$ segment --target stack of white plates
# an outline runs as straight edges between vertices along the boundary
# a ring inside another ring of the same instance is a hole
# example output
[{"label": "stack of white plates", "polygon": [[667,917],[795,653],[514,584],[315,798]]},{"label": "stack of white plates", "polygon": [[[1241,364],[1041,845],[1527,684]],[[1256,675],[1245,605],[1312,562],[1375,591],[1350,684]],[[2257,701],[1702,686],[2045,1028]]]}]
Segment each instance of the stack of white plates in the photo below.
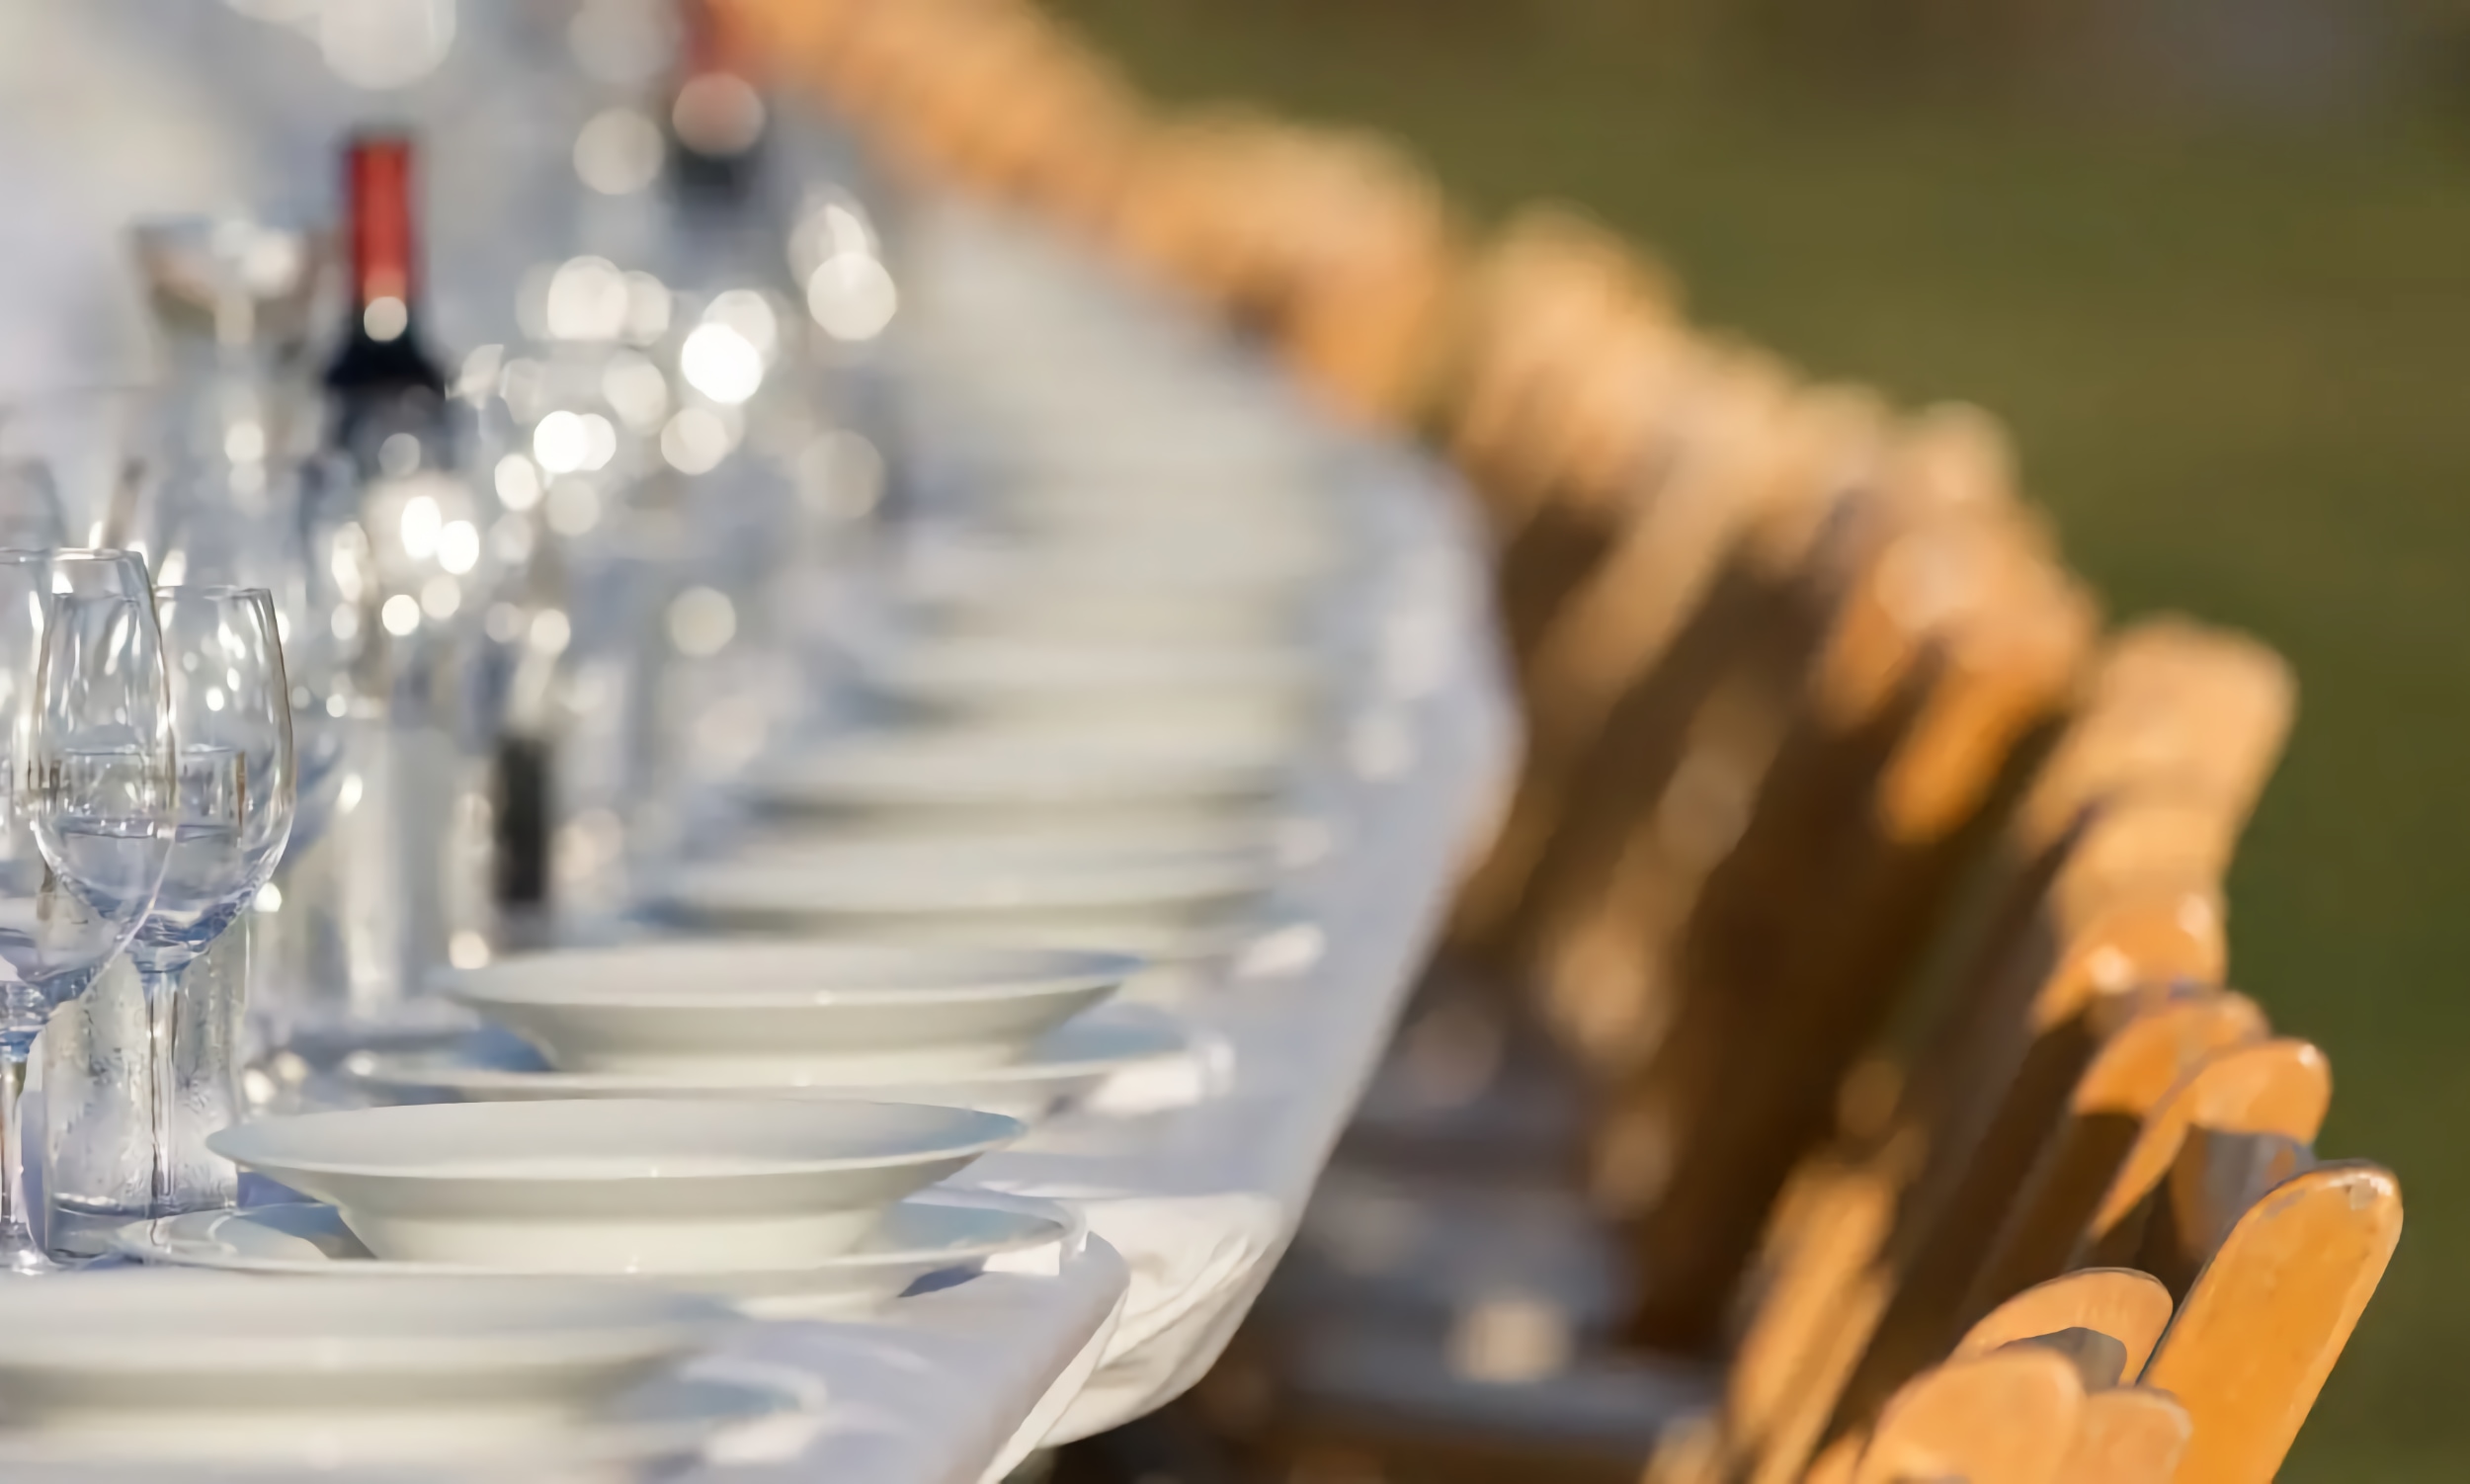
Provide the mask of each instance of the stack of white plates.
[{"label": "stack of white plates", "polygon": [[587,1275],[704,1292],[761,1313],[830,1311],[885,1300],[929,1274],[975,1267],[1000,1256],[1077,1244],[1079,1227],[1066,1211],[1039,1202],[928,1188],[1018,1136],[1023,1125],[999,1114],[927,1105],[730,1097],[482,1102],[354,1110],[259,1120],[211,1136],[213,1151],[326,1204],[264,1205],[139,1222],[116,1235],[118,1250],[145,1262],[265,1275],[404,1278]]},{"label": "stack of white plates", "polygon": [[1141,964],[1126,955],[1071,949],[867,944],[827,940],[689,939],[520,956],[447,977],[444,991],[522,1039],[521,1050],[481,1039],[443,1051],[364,1053],[348,1064],[359,1081],[389,1099],[488,1102],[583,1099],[863,1098],[969,1108],[1031,1120],[1086,1102],[1112,1078],[1150,1074],[1191,1060],[1191,1038],[1179,1021],[1156,1011],[1102,1005]]},{"label": "stack of white plates", "polygon": [[1212,736],[1198,729],[1158,730],[1027,738],[977,731],[854,733],[756,769],[743,786],[751,804],[773,814],[812,816],[839,831],[861,823],[878,831],[1021,828],[1068,843],[1076,831],[1253,821],[1273,814],[1290,783],[1288,755],[1280,747]]},{"label": "stack of white plates", "polygon": [[130,1478],[176,1469],[262,1475],[352,1467],[587,1477],[695,1453],[724,1428],[777,1417],[802,1404],[792,1390],[681,1373],[681,1367],[723,1336],[736,1320],[726,1308],[695,1295],[575,1279],[453,1277],[409,1283],[344,1278],[317,1284],[272,1283],[213,1274],[128,1271],[0,1288],[0,1465],[11,1477],[119,1464]]},{"label": "stack of white plates", "polygon": [[818,841],[791,854],[691,863],[673,871],[660,898],[668,912],[706,928],[743,932],[842,934],[924,944],[1090,945],[1138,952],[1172,951],[1187,939],[1238,934],[1258,916],[1282,869],[1275,849],[1205,841],[1113,847],[1027,839],[1004,846],[964,839]]},{"label": "stack of white plates", "polygon": [[916,1105],[716,1098],[692,1101],[624,1100],[449,1104],[342,1111],[261,1120],[221,1130],[207,1140],[216,1154],[335,1206],[344,1225],[380,1260],[536,1273],[674,1274],[793,1270],[838,1258],[879,1229],[893,1204],[1018,1136],[1022,1125],[999,1114]]},{"label": "stack of white plates", "polygon": [[1017,1061],[1031,1042],[1112,994],[1140,965],[1124,955],[1056,949],[930,948],[845,943],[689,940],[515,957],[453,975],[446,992],[540,1048],[550,1064],[564,1071],[666,1075],[714,1083],[827,1085],[851,1078],[888,1081],[976,1070]]},{"label": "stack of white plates", "polygon": [[867,657],[864,678],[870,688],[927,721],[1005,730],[1070,734],[1096,726],[1171,735],[1202,733],[1284,750],[1300,747],[1315,735],[1330,698],[1323,692],[1327,678],[1308,651],[1278,646],[1126,640],[1083,641],[965,636],[914,639]]},{"label": "stack of white plates", "polygon": [[[763,1318],[828,1315],[863,1310],[896,1297],[929,1276],[970,1271],[990,1261],[1078,1246],[1082,1227],[1076,1215],[1049,1202],[975,1191],[941,1189],[921,1193],[889,1206],[876,1226],[844,1251],[796,1267],[720,1269],[627,1275],[648,1286],[703,1294]],[[517,1275],[526,1271],[501,1265],[447,1264],[379,1259],[330,1205],[301,1201],[199,1212],[131,1224],[114,1235],[115,1251],[142,1262],[265,1276],[313,1278],[405,1278]]]}]

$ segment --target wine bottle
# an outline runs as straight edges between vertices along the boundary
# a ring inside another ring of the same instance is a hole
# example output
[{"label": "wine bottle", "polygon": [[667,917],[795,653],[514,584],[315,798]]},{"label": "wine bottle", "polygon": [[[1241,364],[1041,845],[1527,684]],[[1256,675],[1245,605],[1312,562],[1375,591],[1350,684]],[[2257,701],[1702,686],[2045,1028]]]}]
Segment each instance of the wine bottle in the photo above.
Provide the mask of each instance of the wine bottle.
[{"label": "wine bottle", "polygon": [[[423,341],[414,170],[416,149],[409,135],[370,131],[351,138],[344,154],[350,286],[349,318],[323,379],[333,402],[335,443],[361,464],[365,475],[407,473],[406,463],[442,466],[448,461],[447,378]],[[394,444],[391,455],[380,458],[397,434],[410,434],[412,445]]]},{"label": "wine bottle", "polygon": [[318,910],[340,928],[341,972],[355,1015],[383,1019],[417,993],[457,935],[487,782],[486,760],[471,739],[490,727],[468,704],[473,666],[466,634],[483,514],[461,468],[448,378],[425,339],[416,143],[399,130],[356,133],[344,145],[347,318],[325,372],[330,442],[356,472],[311,519],[327,539],[326,560],[355,568],[352,620],[333,629],[354,645],[354,691],[363,703],[348,720],[343,763],[353,807],[339,810],[333,833],[334,868]]},{"label": "wine bottle", "polygon": [[754,82],[750,43],[740,21],[710,0],[681,0],[678,10],[682,40],[680,67],[665,118],[671,177],[680,197],[691,206],[732,207],[750,196],[769,124],[767,107]]}]

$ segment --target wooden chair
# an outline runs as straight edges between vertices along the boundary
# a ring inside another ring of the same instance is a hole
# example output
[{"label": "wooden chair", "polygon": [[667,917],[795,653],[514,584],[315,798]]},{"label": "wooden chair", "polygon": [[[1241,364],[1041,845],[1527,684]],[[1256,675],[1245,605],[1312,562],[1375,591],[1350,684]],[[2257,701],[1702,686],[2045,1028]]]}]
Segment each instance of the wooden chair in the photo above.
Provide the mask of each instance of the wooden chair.
[{"label": "wooden chair", "polygon": [[[2389,1172],[2367,1163],[2321,1165],[2271,1183],[2239,1212],[2173,1312],[2171,1288],[2146,1273],[2090,1268],[2024,1290],[1974,1325],[1949,1360],[1906,1383],[1882,1409],[1874,1432],[1847,1432],[1811,1466],[1809,1480],[1935,1477],[1931,1470],[1975,1481],[2021,1478],[2124,1484],[2264,1484],[2274,1476],[2390,1261],[2403,1224],[2399,1189]],[[2048,1395],[2008,1376],[1986,1380],[1980,1367],[2032,1347],[2066,1358],[2086,1390],[2071,1442],[2057,1445]],[[2237,1086],[2253,1105],[2271,1105],[2270,1088],[2288,1094],[2304,1060],[2258,1045],[2217,1059],[2245,1067],[2216,1087]],[[2218,1172],[2253,1168],[2216,1151],[2208,1162]],[[2056,1472],[2031,1472],[2053,1460]]]},{"label": "wooden chair", "polygon": [[[2062,737],[2011,825],[1989,929],[1961,992],[1897,1075],[1905,1083],[1896,1129],[1925,1131],[1930,1155],[1904,1200],[1902,1282],[1871,1349],[1869,1392],[1873,1400],[1960,1329],[1959,1304],[2000,1224],[2100,1042],[2177,984],[2218,984],[2224,971],[2218,885],[2232,845],[2288,728],[2291,692],[2279,659],[2249,641],[2167,618],[2126,632],[2111,649],[2079,720]],[[2197,1026],[2240,1017],[2219,1008],[2189,1014]]]},{"label": "wooden chair", "polygon": [[[2151,1275],[2166,1295],[2182,1294],[2233,1224],[2264,1193],[2312,1162],[2305,1149],[2324,1113],[2330,1084],[2321,1053],[2302,1041],[2248,1039],[2261,1030],[2261,1018],[2231,997],[2167,1004],[2132,1024],[2111,1045],[2127,1054],[2089,1072],[2079,1092],[2092,1094],[2102,1072],[2143,1072],[2149,1077],[2193,1052],[2198,1059],[2127,1128],[2114,1113],[2101,1125],[2075,1121],[2045,1167],[2071,1162],[2011,1213],[2000,1254],[1973,1293],[1995,1295],[2035,1258],[2062,1253],[2059,1266],[2131,1266]],[[1857,1434],[1873,1413],[1875,1391],[1903,1358],[1875,1338],[1838,1407],[1834,1429]],[[2081,1221],[2075,1220],[2085,1191],[2101,1193]],[[2200,1049],[2206,1040],[2228,1041],[2208,1053]],[[2100,1186],[2092,1184],[2103,1165],[2111,1167]]]},{"label": "wooden chair", "polygon": [[1506,543],[1547,493],[1533,466],[1556,457],[1549,436],[1534,432],[1536,420],[1550,418],[1542,390],[1572,354],[1568,346],[1592,339],[1600,326],[1623,314],[1673,320],[1673,291],[1665,276],[1601,226],[1564,206],[1538,204],[1519,210],[1471,264],[1452,302],[1447,339],[1440,347],[1428,417],[1432,434],[1487,500],[1497,538]]},{"label": "wooden chair", "polygon": [[1849,1475],[1853,1484],[1914,1484],[1918,1481],[1962,1480],[1969,1484],[2056,1484],[2080,1426],[2087,1394],[2076,1363],[2054,1350],[2028,1344],[1940,1365],[1898,1392]]},{"label": "wooden chair", "polygon": [[2064,577],[1996,516],[1933,523],[1889,545],[1847,607],[1814,673],[1811,705],[1784,739],[1736,844],[1712,872],[1675,951],[1681,991],[1669,1029],[1642,1071],[1616,1096],[1598,1160],[1602,1185],[1620,1207],[1637,1212],[1638,1261],[1652,1284],[1635,1330],[1642,1343],[1694,1351],[1713,1343],[1737,1280],[1789,1169],[1826,1135],[1836,1090],[1860,1048],[1880,1030],[2017,752],[2067,702],[2092,640],[2091,608]]},{"label": "wooden chair", "polygon": [[1457,235],[1440,192],[1426,171],[1391,141],[1359,132],[1293,133],[1269,168],[1283,177],[1270,195],[1277,204],[1280,257],[1275,336],[1301,377],[1340,415],[1359,423],[1397,427],[1412,424],[1420,414],[1457,271]]},{"label": "wooden chair", "polygon": [[1433,415],[1455,460],[1483,495],[1498,553],[1502,615],[1512,656],[1523,667],[1544,617],[1592,562],[1650,473],[1650,463],[1675,440],[1689,381],[1704,360],[1698,342],[1678,324],[1652,269],[1584,225],[1555,211],[1544,210],[1517,219],[1471,275],[1453,315]]},{"label": "wooden chair", "polygon": [[1908,1382],[1887,1404],[1874,1433],[1840,1438],[1809,1469],[1809,1481],[1957,1477],[1973,1481],[2044,1480],[2064,1484],[2168,1484],[2187,1444],[2192,1426],[2184,1408],[2166,1392],[2135,1384],[2173,1312],[2169,1294],[2150,1276],[2121,1270],[2087,1270],[2022,1293],[1974,1328],[1945,1361]]},{"label": "wooden chair", "polygon": [[[2229,1025],[2261,1035],[2262,1019],[2243,1001],[2168,988],[2182,981],[2217,982],[2222,968],[2217,858],[2189,854],[2142,819],[2173,807],[2165,783],[2176,755],[2155,745],[2140,767],[2108,770],[2066,764],[2067,758],[2105,755],[2082,739],[2114,734],[2152,689],[2135,681],[2156,648],[2151,633],[2132,631],[2111,648],[2084,705],[2010,829],[1993,894],[2007,898],[1932,1032],[1895,1063],[1871,1066],[1847,1083],[1846,1139],[1793,1179],[1816,1196],[1780,1201],[1751,1293],[1764,1295],[1738,1346],[1722,1425],[1727,1455],[1753,1477],[1793,1478],[1821,1437],[1835,1402],[1866,1352],[1876,1399],[1944,1351],[1958,1329],[1954,1310],[2016,1190],[2018,1166],[2030,1167],[2093,1047],[2130,1026],[2112,1060],[2146,1064],[2128,1053],[2182,1044],[2211,1047],[2201,1028]],[[2264,747],[2243,731],[2221,737],[2196,724],[2212,713],[2204,686],[2183,689],[2186,746],[2263,771],[2287,710],[2259,712]],[[2042,840],[2054,792],[2067,776],[2079,780],[2075,814],[2089,816],[2055,842]],[[2209,646],[2215,663],[2277,675],[2240,643],[2187,629],[2181,643]],[[1810,1294],[1795,1306],[1772,1301],[1788,1289]]]},{"label": "wooden chair", "polygon": [[1527,724],[1525,753],[1508,816],[1482,862],[1461,885],[1449,936],[1455,951],[1472,953],[1515,976],[1520,968],[1510,939],[1532,906],[1529,888],[1568,812],[1568,791],[1591,752],[1604,744],[1620,695],[1656,667],[1761,505],[1787,487],[1774,473],[1781,447],[1773,441],[1789,395],[1770,366],[1754,362],[1705,365],[1693,416],[1670,457],[1656,461],[1655,429],[1642,421],[1626,480],[1606,489],[1572,480],[1552,509],[1535,516],[1501,555],[1501,593]]},{"label": "wooden chair", "polygon": [[[1674,948],[1712,870],[1733,845],[1806,697],[1805,677],[1859,572],[1876,562],[1879,534],[1896,528],[1881,506],[1924,519],[1932,509],[1886,472],[1886,420],[1872,398],[1844,388],[1795,392],[1771,425],[1774,448],[1743,477],[1747,488],[1697,542],[1660,542],[1646,522],[1571,611],[1539,667],[1568,732],[1587,737],[1556,777],[1539,774],[1500,853],[1523,847],[1523,870],[1492,889],[1508,903],[1494,909],[1569,1041],[1609,1075],[1633,1070],[1669,1001]],[[1898,437],[1927,437],[1917,425]]]},{"label": "wooden chair", "polygon": [[2193,1424],[2187,1454],[2175,1477],[2182,1484],[2264,1484],[2275,1474],[2381,1278],[2400,1237],[2403,1204],[2392,1174],[2369,1164],[2343,1163],[2320,1166],[2276,1187],[2240,1216],[2189,1290],[2144,1373],[2144,1383],[2175,1395]]}]

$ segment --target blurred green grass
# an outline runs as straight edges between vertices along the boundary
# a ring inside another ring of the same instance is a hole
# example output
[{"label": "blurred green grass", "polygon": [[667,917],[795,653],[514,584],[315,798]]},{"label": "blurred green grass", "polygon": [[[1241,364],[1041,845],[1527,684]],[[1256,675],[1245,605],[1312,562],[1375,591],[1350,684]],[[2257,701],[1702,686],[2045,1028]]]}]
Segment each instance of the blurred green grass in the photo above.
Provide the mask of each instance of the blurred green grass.
[{"label": "blurred green grass", "polygon": [[1908,401],[1962,396],[2012,422],[2033,493],[2057,513],[2070,555],[2121,616],[2170,607],[2256,630],[2291,657],[2303,682],[2301,724],[2239,860],[2232,885],[2235,975],[2284,1030],[2326,1046],[2338,1080],[2325,1153],[2376,1158],[2402,1173],[2410,1216],[2402,1251],[2282,1477],[2292,1480],[2457,1480],[2470,1476],[2470,1407],[2462,1404],[2470,1297],[2470,1164],[2454,1140],[2470,1125],[2470,905],[2461,902],[2470,828],[2470,149],[2444,113],[2410,101],[2298,121],[2123,107],[2012,108],[1955,72],[1950,86],[1827,87],[1708,41],[1704,8],[1387,0],[1068,0],[1060,5],[1163,97],[1258,99],[1303,117],[1369,124],[1413,142],[1478,221],[1538,195],[1575,200],[1651,246],[1680,272],[1700,320],[1746,331],[1820,374],[1868,378]]}]

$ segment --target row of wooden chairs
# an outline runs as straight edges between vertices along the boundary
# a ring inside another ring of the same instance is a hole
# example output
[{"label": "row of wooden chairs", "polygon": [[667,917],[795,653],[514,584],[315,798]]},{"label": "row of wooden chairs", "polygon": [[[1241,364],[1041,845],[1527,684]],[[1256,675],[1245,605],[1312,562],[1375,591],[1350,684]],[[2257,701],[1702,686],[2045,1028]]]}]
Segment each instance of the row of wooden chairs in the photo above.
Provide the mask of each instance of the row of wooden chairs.
[{"label": "row of wooden chairs", "polygon": [[[1467,874],[1444,949],[1453,982],[1482,981],[1488,1015],[1535,1028],[1587,1110],[1566,1173],[1627,1256],[1618,1347],[1708,1366],[1716,1400],[1682,1391],[1623,1469],[1672,1484],[1793,1480],[2266,1480],[2279,1465],[2399,1236],[2398,1188],[2375,1167],[2313,1161],[2330,1089],[2326,1058],[2228,987],[2223,876],[2284,739],[2295,701],[2286,667],[2256,641],[2170,618],[2103,636],[2098,609],[2026,500],[1996,421],[1961,405],[1903,412],[1863,388],[1813,383],[1768,353],[1688,324],[1670,275],[1578,211],[1530,207],[1479,244],[1418,166],[1383,140],[1228,110],[1165,115],[1027,0],[738,0],[789,75],[810,80],[898,166],[1029,208],[1261,339],[1343,415],[1424,434],[1469,476],[1495,543],[1503,632],[1527,724],[1526,755],[1498,835]],[[1281,1404],[1249,1409],[1276,1465],[1442,1478],[1472,1426],[1446,1403],[1370,1419],[1315,1408],[1275,1331],[1238,1348]],[[1380,1156],[1461,1167],[1488,1104]]]}]

